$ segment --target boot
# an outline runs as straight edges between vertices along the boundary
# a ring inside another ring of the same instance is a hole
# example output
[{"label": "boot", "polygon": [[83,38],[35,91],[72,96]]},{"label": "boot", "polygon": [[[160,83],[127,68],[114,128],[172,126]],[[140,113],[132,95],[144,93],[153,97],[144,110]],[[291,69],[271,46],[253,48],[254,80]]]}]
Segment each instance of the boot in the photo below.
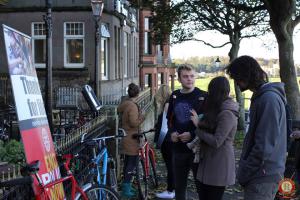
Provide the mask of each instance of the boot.
[{"label": "boot", "polygon": [[137,189],[134,187],[133,186],[131,182],[130,184],[130,191],[136,195],[137,193]]},{"label": "boot", "polygon": [[131,190],[131,183],[123,183],[122,186],[122,197],[125,198],[131,198],[135,196],[135,195]]}]

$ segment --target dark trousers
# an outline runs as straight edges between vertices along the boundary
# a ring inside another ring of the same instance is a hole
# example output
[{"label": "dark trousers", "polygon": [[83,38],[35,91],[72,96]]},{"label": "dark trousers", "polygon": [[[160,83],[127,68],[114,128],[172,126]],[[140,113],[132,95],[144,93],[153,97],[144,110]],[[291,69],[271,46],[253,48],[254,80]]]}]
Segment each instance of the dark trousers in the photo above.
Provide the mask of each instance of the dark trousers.
[{"label": "dark trousers", "polygon": [[199,199],[202,200],[222,200],[223,195],[225,190],[225,186],[214,186],[208,185],[201,183],[200,184],[200,188]]},{"label": "dark trousers", "polygon": [[196,187],[198,195],[200,194],[200,183],[196,178],[198,166],[198,164],[194,163],[193,162],[194,158],[194,154],[192,153],[181,153],[173,152],[173,157],[174,155],[173,162],[174,167],[175,183],[175,195],[176,200],[186,200],[186,190],[189,171],[192,170]]},{"label": "dark trousers", "polygon": [[172,146],[172,142],[169,142],[165,140],[162,144],[161,146],[161,150],[162,156],[166,165],[167,171],[167,191],[172,192],[174,189],[175,188],[174,184],[174,180],[173,163],[173,155]]},{"label": "dark trousers", "polygon": [[124,183],[130,183],[132,178],[133,171],[135,170],[137,164],[138,156],[139,155],[133,155],[135,156],[129,155],[125,155],[124,162],[123,172],[124,176]]}]

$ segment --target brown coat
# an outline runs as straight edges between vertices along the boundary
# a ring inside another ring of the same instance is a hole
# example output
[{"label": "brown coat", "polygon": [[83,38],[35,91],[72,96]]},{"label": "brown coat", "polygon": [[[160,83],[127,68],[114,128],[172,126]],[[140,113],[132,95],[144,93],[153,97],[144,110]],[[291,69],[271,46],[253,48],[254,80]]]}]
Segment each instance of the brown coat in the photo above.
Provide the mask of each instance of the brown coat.
[{"label": "brown coat", "polygon": [[218,186],[222,186],[233,185],[235,182],[235,164],[234,149],[233,144],[234,138],[237,128],[238,105],[232,99],[228,99],[222,103],[221,111],[217,117],[217,125],[216,129],[214,133],[208,133],[202,130],[198,129],[196,131],[196,135],[201,139],[200,156],[200,160],[197,174],[197,178],[201,183],[209,185]]},{"label": "brown coat", "polygon": [[124,129],[126,132],[127,136],[125,136],[122,140],[122,149],[124,154],[129,155],[138,155],[139,145],[139,144],[138,140],[132,138],[132,134],[138,133],[139,129],[139,125],[144,121],[144,117],[139,113],[139,109],[136,103],[130,99],[125,99],[118,107],[118,111],[121,115],[121,125],[120,127]]}]

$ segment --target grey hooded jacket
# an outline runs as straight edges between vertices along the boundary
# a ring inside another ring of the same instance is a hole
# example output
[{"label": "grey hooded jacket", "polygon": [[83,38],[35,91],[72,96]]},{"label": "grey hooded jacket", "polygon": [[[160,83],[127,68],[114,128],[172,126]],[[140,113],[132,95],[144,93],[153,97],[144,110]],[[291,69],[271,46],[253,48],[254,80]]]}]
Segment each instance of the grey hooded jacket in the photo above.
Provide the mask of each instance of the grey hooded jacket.
[{"label": "grey hooded jacket", "polygon": [[244,141],[243,148],[239,164],[237,175],[238,182],[243,186],[251,183],[274,182],[279,181],[283,174],[285,169],[286,153],[286,114],[285,107],[286,101],[283,83],[267,83],[262,86],[253,95],[251,99],[250,114],[250,125]]}]

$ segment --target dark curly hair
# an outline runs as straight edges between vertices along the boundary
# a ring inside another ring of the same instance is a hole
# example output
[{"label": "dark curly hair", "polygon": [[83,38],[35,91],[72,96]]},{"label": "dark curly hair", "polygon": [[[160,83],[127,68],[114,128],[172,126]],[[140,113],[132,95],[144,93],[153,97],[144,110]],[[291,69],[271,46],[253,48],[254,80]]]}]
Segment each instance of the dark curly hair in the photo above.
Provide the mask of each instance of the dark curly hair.
[{"label": "dark curly hair", "polygon": [[249,89],[257,89],[263,84],[269,82],[267,74],[263,70],[259,64],[253,57],[244,55],[246,56],[241,56],[233,60],[226,68],[226,73],[233,79],[237,81],[243,81],[247,83]]},{"label": "dark curly hair", "polygon": [[128,91],[127,89],[128,95],[130,98],[138,96],[138,95],[140,91],[139,86],[135,85],[137,84],[131,83],[128,85]]}]

